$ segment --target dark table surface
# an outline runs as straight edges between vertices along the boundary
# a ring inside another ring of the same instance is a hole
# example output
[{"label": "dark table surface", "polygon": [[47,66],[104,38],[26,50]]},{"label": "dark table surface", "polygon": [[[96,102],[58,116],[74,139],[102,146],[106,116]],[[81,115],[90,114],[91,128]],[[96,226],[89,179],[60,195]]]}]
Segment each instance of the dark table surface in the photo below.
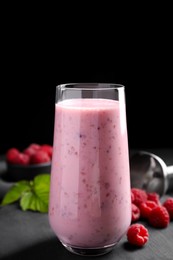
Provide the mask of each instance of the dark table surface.
[{"label": "dark table surface", "polygon": [[[68,252],[61,244],[51,229],[48,220],[48,215],[44,213],[40,213],[29,211],[23,212],[18,206],[18,204],[12,204],[0,208],[0,259],[4,260],[5,259],[25,259],[23,260],[32,259],[32,260],[39,259],[57,259],[71,260],[83,259],[85,258]],[[173,222],[172,220],[168,227],[163,229],[156,229],[148,226],[146,222],[142,223],[148,228],[150,237],[148,242],[143,248],[135,248],[127,243],[126,235],[125,235],[112,252],[99,257],[99,259],[111,260],[116,259],[124,260],[125,259],[132,260],[141,259],[139,260],[148,259],[157,259],[173,260]],[[4,181],[1,177],[5,170],[5,164],[3,158],[0,161],[0,201],[12,183]],[[169,165],[173,164],[173,149],[166,149],[154,150],[150,150],[158,155]],[[173,194],[167,194],[162,197],[162,202],[168,197],[173,196]],[[94,257],[87,257],[87,259],[97,259]]]}]

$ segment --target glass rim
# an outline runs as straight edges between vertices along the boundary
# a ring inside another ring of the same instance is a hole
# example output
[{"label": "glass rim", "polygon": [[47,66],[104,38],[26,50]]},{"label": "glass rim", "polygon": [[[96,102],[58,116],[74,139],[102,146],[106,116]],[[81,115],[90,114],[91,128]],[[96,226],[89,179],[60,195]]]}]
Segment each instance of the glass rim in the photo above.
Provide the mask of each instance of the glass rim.
[{"label": "glass rim", "polygon": [[87,83],[82,82],[80,83],[67,83],[59,84],[55,87],[58,89],[59,88],[63,90],[79,90],[77,91],[84,90],[109,90],[113,89],[117,90],[120,89],[124,89],[125,87],[124,85],[116,83],[89,83],[91,82]]}]

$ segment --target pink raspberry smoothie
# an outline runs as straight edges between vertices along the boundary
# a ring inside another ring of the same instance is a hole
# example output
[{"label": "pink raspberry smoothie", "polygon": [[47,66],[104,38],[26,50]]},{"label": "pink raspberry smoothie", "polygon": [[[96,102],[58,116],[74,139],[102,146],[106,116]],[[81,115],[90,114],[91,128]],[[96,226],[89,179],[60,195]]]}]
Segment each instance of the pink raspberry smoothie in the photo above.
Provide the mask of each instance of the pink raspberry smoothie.
[{"label": "pink raspberry smoothie", "polygon": [[126,121],[125,104],[120,106],[119,101],[104,99],[70,99],[56,103],[55,116],[54,140],[51,177],[51,187],[49,205],[49,220],[52,228],[62,243],[66,245],[82,248],[99,248],[116,244],[126,232],[131,222],[131,205],[130,182],[128,145]]}]

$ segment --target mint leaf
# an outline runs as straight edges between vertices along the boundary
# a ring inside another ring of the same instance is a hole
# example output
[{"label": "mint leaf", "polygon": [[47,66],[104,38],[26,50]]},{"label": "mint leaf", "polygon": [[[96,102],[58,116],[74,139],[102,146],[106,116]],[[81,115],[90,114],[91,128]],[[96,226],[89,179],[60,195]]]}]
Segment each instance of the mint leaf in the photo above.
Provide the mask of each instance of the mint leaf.
[{"label": "mint leaf", "polygon": [[37,211],[45,213],[48,212],[49,193],[50,187],[50,175],[48,174],[42,174],[37,176],[36,176],[31,184],[32,188],[32,190],[28,192],[24,193],[20,201],[20,205],[23,211],[24,210],[30,210]]},{"label": "mint leaf", "polygon": [[29,210],[38,211],[43,213],[47,213],[48,211],[48,204],[41,200],[37,195],[30,191],[31,192],[26,192],[22,197],[20,200],[20,205],[23,211]]},{"label": "mint leaf", "polygon": [[3,199],[1,205],[3,206],[14,202],[18,200],[20,200],[20,206],[23,211],[30,210],[42,212],[46,213],[47,211],[48,213],[49,194],[50,186],[50,174],[42,174],[37,176],[31,181],[20,181],[15,184],[6,194]]},{"label": "mint leaf", "polygon": [[39,175],[35,177],[33,182],[34,190],[35,194],[43,201],[44,201],[44,203],[48,205],[49,199],[50,182],[50,175],[46,174],[41,174],[43,175]]},{"label": "mint leaf", "polygon": [[1,203],[2,207],[4,205],[10,204],[20,199],[21,198],[23,193],[30,190],[30,185],[29,181],[21,181],[17,182],[14,186],[12,186],[9,190],[5,195]]}]

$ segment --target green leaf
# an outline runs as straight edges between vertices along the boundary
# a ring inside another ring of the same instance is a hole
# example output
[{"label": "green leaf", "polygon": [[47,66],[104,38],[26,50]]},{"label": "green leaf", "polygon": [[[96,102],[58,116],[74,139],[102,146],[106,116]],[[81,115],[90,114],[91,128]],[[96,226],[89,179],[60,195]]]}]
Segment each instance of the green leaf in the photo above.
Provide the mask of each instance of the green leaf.
[{"label": "green leaf", "polygon": [[2,206],[5,205],[12,203],[20,199],[21,198],[23,193],[30,190],[31,189],[30,185],[28,181],[21,181],[17,182],[14,186],[13,185],[5,195],[1,203]]},{"label": "green leaf", "polygon": [[32,190],[24,194],[23,195],[20,201],[20,205],[23,211],[24,210],[30,210],[37,211],[45,213],[49,212],[48,211],[49,194],[50,186],[50,174],[43,174],[36,176],[32,182],[30,183],[32,187]]},{"label": "green leaf", "polygon": [[49,199],[50,183],[50,174],[41,174],[43,175],[39,175],[34,178],[33,185],[34,191],[35,193],[40,199],[42,201],[46,204],[48,205]]},{"label": "green leaf", "polygon": [[42,212],[46,213],[47,211],[48,213],[49,192],[50,188],[50,174],[42,174],[37,176],[31,181],[20,181],[15,184],[6,194],[3,199],[1,205],[6,205],[14,202],[20,199],[20,204],[21,208],[23,211],[30,210]]},{"label": "green leaf", "polygon": [[47,213],[48,211],[48,204],[41,200],[37,195],[30,191],[31,192],[25,192],[27,193],[23,194],[22,198],[20,200],[20,205],[23,211],[29,210],[38,211],[43,213]]}]

